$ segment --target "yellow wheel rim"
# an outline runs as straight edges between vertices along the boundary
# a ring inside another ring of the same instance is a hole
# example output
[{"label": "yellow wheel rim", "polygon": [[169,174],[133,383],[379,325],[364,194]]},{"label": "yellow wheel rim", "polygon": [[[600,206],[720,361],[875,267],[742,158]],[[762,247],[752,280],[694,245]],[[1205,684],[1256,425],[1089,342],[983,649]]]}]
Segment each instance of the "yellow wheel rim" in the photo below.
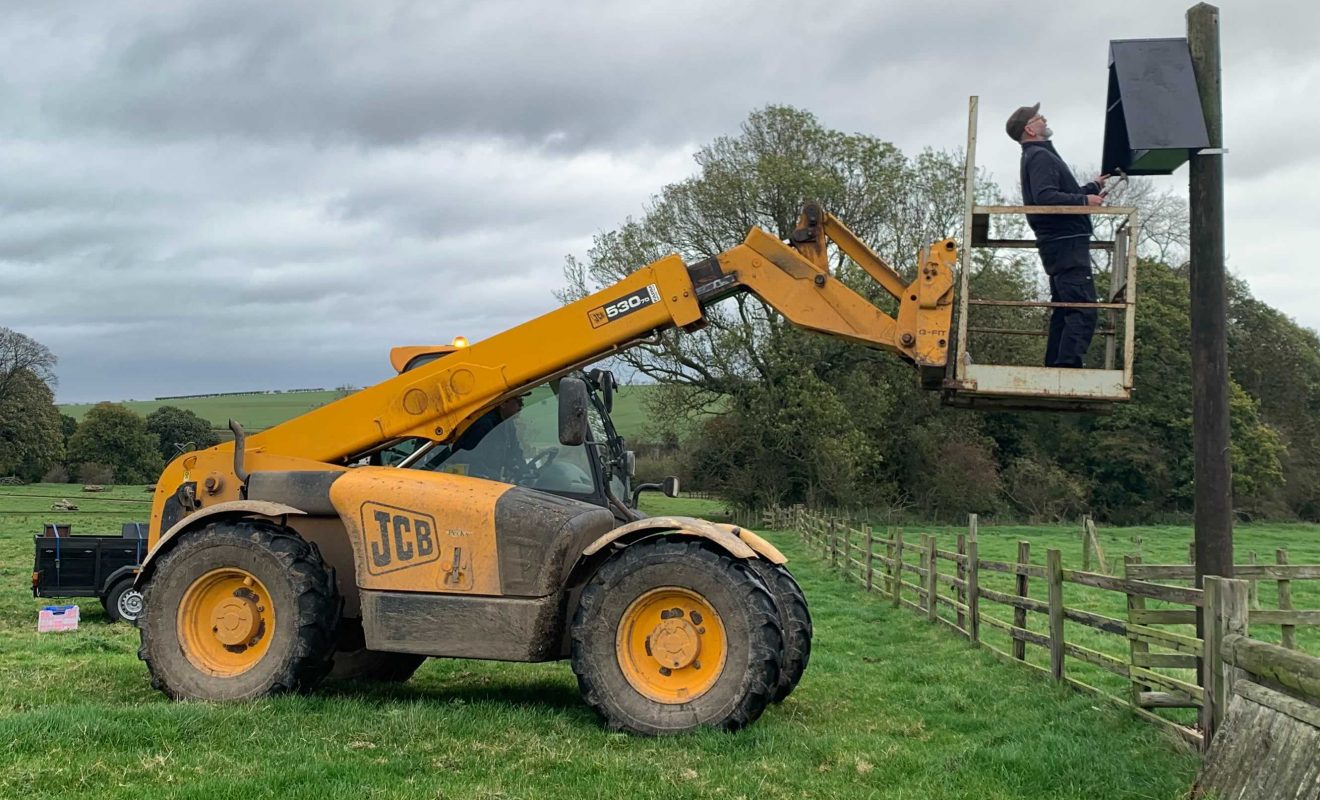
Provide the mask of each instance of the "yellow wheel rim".
[{"label": "yellow wheel rim", "polygon": [[650,699],[664,704],[680,704],[699,698],[712,687],[722,672],[727,655],[727,639],[724,625],[719,615],[700,593],[684,588],[671,586],[653,589],[635,600],[623,614],[616,638],[617,659],[622,672],[633,688]]},{"label": "yellow wheel rim", "polygon": [[194,581],[183,595],[177,618],[178,639],[185,655],[194,666],[215,676],[236,676],[252,668],[267,653],[275,628],[275,612],[268,589],[254,576],[240,568],[222,568],[207,573]]}]

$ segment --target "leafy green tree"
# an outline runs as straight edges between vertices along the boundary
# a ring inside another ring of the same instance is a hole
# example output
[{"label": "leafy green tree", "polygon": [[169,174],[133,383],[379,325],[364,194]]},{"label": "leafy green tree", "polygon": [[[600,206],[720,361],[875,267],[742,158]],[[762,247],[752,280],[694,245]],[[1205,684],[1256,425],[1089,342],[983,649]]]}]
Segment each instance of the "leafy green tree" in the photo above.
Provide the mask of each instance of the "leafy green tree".
[{"label": "leafy green tree", "polygon": [[210,422],[191,411],[168,405],[164,405],[151,412],[145,419],[146,430],[158,437],[159,451],[163,461],[167,463],[183,452],[211,447],[219,441],[212,430]]},{"label": "leafy green tree", "polygon": [[68,460],[71,464],[80,465],[88,463],[103,464],[112,468],[115,481],[122,484],[145,483],[156,479],[164,465],[156,435],[148,431],[143,419],[122,405],[105,402],[96,405],[89,411],[69,442]]},{"label": "leafy green tree", "polygon": [[58,411],[50,387],[35,373],[25,370],[18,370],[9,376],[4,394],[0,396],[0,476],[15,475],[29,481],[39,480],[50,467],[60,462],[65,452]]},{"label": "leafy green tree", "polygon": [[1260,419],[1275,431],[1286,450],[1280,458],[1284,481],[1274,492],[1273,502],[1259,497],[1262,513],[1273,515],[1295,515],[1308,520],[1320,520],[1320,340],[1315,331],[1303,328],[1285,315],[1253,297],[1244,284],[1233,280],[1230,284],[1229,367],[1234,379],[1258,406]]}]

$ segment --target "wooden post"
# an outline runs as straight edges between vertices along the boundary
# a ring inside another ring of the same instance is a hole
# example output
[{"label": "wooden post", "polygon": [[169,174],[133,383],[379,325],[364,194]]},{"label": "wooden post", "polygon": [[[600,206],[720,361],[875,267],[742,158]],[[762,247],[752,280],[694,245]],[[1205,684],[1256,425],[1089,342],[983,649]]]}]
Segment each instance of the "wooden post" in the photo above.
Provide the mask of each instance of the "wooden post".
[{"label": "wooden post", "polygon": [[1081,528],[1082,550],[1082,571],[1091,571],[1091,542],[1088,525],[1089,519],[1089,515],[1084,515]]},{"label": "wooden post", "polygon": [[1248,635],[1248,587],[1244,581],[1208,576],[1204,582],[1204,644],[1202,670],[1204,701],[1201,711],[1201,721],[1205,746],[1209,746],[1211,741],[1220,728],[1231,696],[1233,683],[1237,678],[1237,670],[1222,660],[1222,645],[1224,637],[1231,633]]},{"label": "wooden post", "polygon": [[[1278,608],[1283,611],[1293,610],[1291,583],[1289,579],[1279,579],[1277,583],[1278,601]],[[1296,650],[1295,626],[1290,624],[1281,624],[1281,643],[1283,647]],[[1286,548],[1278,548],[1276,552],[1276,563],[1285,567],[1289,562],[1289,556]]]},{"label": "wooden post", "polygon": [[842,524],[843,530],[843,545],[842,560],[843,572],[845,579],[851,577],[852,573],[851,544],[851,536],[852,530],[849,519],[845,519]]},{"label": "wooden post", "polygon": [[884,578],[885,594],[890,597],[894,596],[893,570],[892,565],[894,557],[894,543],[895,537],[894,530],[891,526],[887,531],[888,535],[886,543],[886,555],[889,560],[889,564],[884,571]]},{"label": "wooden post", "polygon": [[[958,588],[954,594],[959,603],[965,606],[967,602],[966,593],[966,578],[967,572],[965,560],[960,560],[955,565],[955,575],[963,584],[962,588]],[[959,556],[965,559],[967,551],[966,542],[966,534],[959,533],[956,539],[956,549]],[[958,609],[956,613],[956,621],[958,626],[967,631],[966,614],[962,609]]]},{"label": "wooden post", "polygon": [[927,568],[927,613],[929,622],[935,622],[937,618],[937,605],[938,587],[937,583],[938,571],[937,541],[935,535],[929,535],[927,542],[927,554],[926,558]]},{"label": "wooden post", "polygon": [[979,643],[979,564],[976,515],[972,514],[969,526],[967,590],[968,616],[969,627],[967,629],[971,642]]},{"label": "wooden post", "polygon": [[[1139,655],[1149,653],[1149,644],[1129,637],[1129,665],[1135,665]],[[1139,707],[1141,694],[1150,690],[1148,685],[1140,682],[1133,678],[1130,683],[1130,693],[1129,702],[1134,707]],[[1127,598],[1128,620],[1132,620],[1132,612],[1144,610],[1146,606],[1144,597],[1128,593]],[[1129,579],[1129,566],[1142,563],[1140,555],[1127,555],[1124,560],[1124,580]]]},{"label": "wooden post", "polygon": [[901,606],[903,550],[904,548],[902,528],[895,531],[894,560],[891,566],[892,578],[892,603],[895,608]]},{"label": "wooden post", "polygon": [[837,527],[836,520],[831,517],[828,523],[828,533],[830,545],[831,567],[838,567],[838,542]]},{"label": "wooden post", "polygon": [[[1260,609],[1258,581],[1253,578],[1248,581],[1248,587],[1249,608],[1254,609]],[[1257,555],[1255,551],[1249,551],[1248,561],[1250,565],[1257,566]]]},{"label": "wooden post", "polygon": [[[924,572],[928,572],[926,563],[929,534],[921,533],[918,554],[918,568]],[[923,597],[926,593],[926,576],[919,574],[914,582],[921,587],[917,599],[919,604],[923,609],[925,607]]]},{"label": "wooden post", "polygon": [[1064,636],[1063,587],[1061,551],[1054,549],[1047,550],[1046,571],[1048,584],[1050,664],[1051,674],[1056,681],[1062,681],[1064,677]]},{"label": "wooden post", "polygon": [[873,533],[870,525],[864,525],[863,527],[865,538],[865,585],[867,592],[873,591]]},{"label": "wooden post", "polygon": [[1194,519],[1197,556],[1195,578],[1198,588],[1206,575],[1233,576],[1230,438],[1227,350],[1227,314],[1223,217],[1223,154],[1221,79],[1218,7],[1200,2],[1186,13],[1188,45],[1208,135],[1208,153],[1191,155],[1189,180],[1192,411],[1194,455]]},{"label": "wooden post", "polygon": [[1187,564],[1196,564],[1196,543],[1193,539],[1188,545]]},{"label": "wooden post", "polygon": [[[1026,541],[1019,541],[1017,555],[1017,565],[1028,565],[1030,561],[1030,543]],[[1020,597],[1029,597],[1029,583],[1027,575],[1019,573],[1015,576],[1016,580],[1016,594]],[[1012,651],[1013,657],[1019,660],[1026,660],[1026,642],[1022,639],[1014,637],[1012,641]],[[1027,624],[1027,612],[1025,608],[1014,607],[1014,626],[1025,629]]]}]

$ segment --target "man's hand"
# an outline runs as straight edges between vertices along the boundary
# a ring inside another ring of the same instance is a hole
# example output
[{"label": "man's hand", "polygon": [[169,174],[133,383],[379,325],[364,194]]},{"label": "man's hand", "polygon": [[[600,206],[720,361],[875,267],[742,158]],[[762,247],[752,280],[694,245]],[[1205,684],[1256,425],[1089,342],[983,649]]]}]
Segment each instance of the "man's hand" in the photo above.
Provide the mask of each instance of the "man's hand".
[{"label": "man's hand", "polygon": [[1103,198],[1099,195],[1091,194],[1086,196],[1087,206],[1099,206],[1103,204]]},{"label": "man's hand", "polygon": [[1106,174],[1100,174],[1094,181],[1100,189],[1103,189],[1110,175]]}]

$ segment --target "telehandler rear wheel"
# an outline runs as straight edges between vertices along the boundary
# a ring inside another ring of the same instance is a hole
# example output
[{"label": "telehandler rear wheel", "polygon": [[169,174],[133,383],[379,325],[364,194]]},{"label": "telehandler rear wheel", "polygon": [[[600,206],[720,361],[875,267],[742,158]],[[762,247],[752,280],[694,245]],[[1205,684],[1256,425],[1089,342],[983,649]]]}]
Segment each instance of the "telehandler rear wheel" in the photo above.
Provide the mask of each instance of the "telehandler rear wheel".
[{"label": "telehandler rear wheel", "polygon": [[771,590],[778,611],[783,633],[784,644],[779,681],[772,702],[781,702],[795,689],[805,671],[809,660],[813,633],[812,624],[805,597],[800,587],[786,567],[761,559],[748,562]]},{"label": "telehandler rear wheel", "polygon": [[187,535],[174,549],[163,555],[147,584],[139,654],[150,670],[153,685],[174,699],[239,700],[310,689],[328,672],[341,603],[332,574],[315,547],[296,535],[262,520],[219,521]]},{"label": "telehandler rear wheel", "polygon": [[631,545],[602,566],[583,591],[572,627],[572,662],[584,700],[600,714],[608,728],[646,735],[677,734],[703,727],[734,730],[753,722],[763,712],[778,684],[782,642],[779,616],[767,587],[745,563],[695,541],[661,539]]}]

